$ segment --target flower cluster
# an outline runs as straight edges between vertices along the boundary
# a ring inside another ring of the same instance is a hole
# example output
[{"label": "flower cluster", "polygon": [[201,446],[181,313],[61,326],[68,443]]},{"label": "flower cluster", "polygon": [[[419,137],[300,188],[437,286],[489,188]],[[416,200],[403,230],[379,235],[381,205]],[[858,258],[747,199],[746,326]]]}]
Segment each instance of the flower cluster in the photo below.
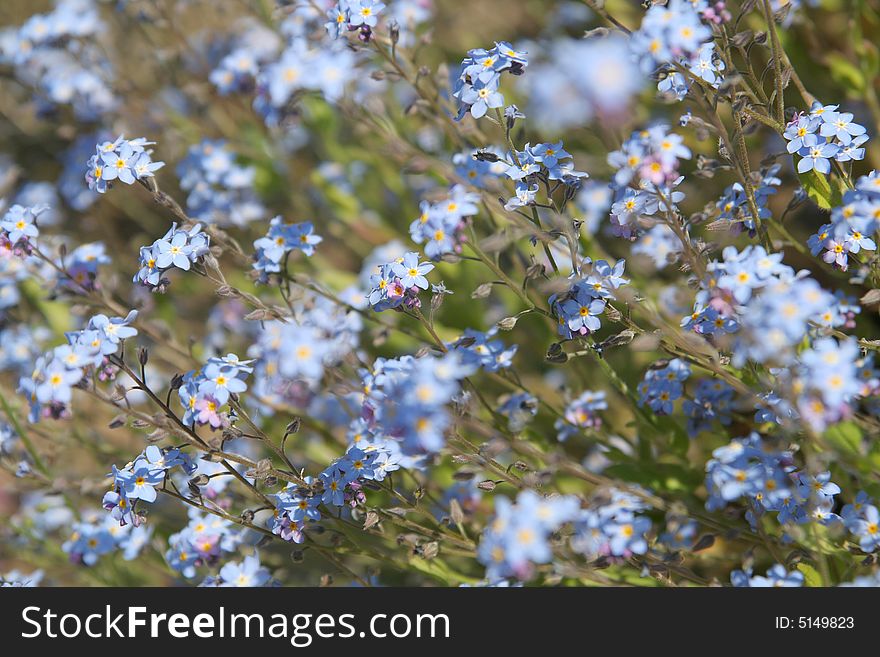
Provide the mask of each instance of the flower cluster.
[{"label": "flower cluster", "polygon": [[[0,156],[0,464],[13,488],[0,531],[0,559],[23,564],[0,584],[49,583],[168,583],[223,587],[331,583],[325,561],[359,585],[442,583],[484,586],[626,584],[769,586],[878,585],[880,514],[872,473],[880,454],[874,435],[880,403],[876,306],[880,305],[880,174],[871,170],[868,134],[880,111],[870,96],[850,112],[816,102],[807,89],[854,99],[871,85],[871,8],[858,5],[843,20],[804,21],[792,15],[803,2],[738,2],[735,15],[722,0],[656,0],[639,9],[567,2],[482,0],[465,13],[431,0],[288,0],[276,6],[216,0],[218,21],[201,22],[193,3],[179,3],[180,26],[168,30],[164,4],[54,0],[54,9],[0,30],[0,133],[12,135]],[[509,8],[508,27],[528,22],[528,39],[512,31],[488,49],[466,50],[476,18]],[[169,180],[150,140],[115,136],[123,129],[168,144]],[[169,289],[172,268],[198,273]],[[830,73],[820,85],[810,78],[809,60]],[[854,47],[837,33],[845,24],[856,27]],[[128,253],[142,243],[137,262],[110,256]],[[814,43],[831,44],[822,57],[808,51]]]},{"label": "flower cluster", "polygon": [[69,557],[71,562],[88,566],[94,566],[102,556],[118,550],[122,550],[123,558],[127,561],[134,561],[149,542],[154,529],[145,525],[122,525],[109,515],[102,517],[97,514],[89,514],[86,518],[72,524],[72,532],[62,545],[62,549]]},{"label": "flower cluster", "polygon": [[[264,323],[247,355],[255,359],[255,392],[263,400],[305,407],[313,400],[313,392],[319,388],[325,369],[338,365],[343,358],[357,348],[362,324],[359,305],[352,305],[350,309],[320,296],[308,295],[295,306],[299,321],[286,322],[274,321]],[[350,298],[350,303],[363,305],[363,298]],[[350,290],[350,297],[360,293]]]},{"label": "flower cluster", "polygon": [[565,294],[551,296],[548,301],[552,310],[558,321],[558,333],[566,339],[587,336],[601,328],[599,316],[605,311],[608,299],[615,299],[614,291],[630,282],[623,277],[625,261],[620,259],[613,266],[604,260],[599,260],[594,263],[587,262],[583,265],[592,265],[591,273],[587,274],[582,267],[581,275],[572,274],[573,282]]},{"label": "flower cluster", "polygon": [[24,256],[29,254],[30,250],[39,234],[37,223],[37,218],[48,209],[48,206],[23,207],[17,204],[11,206],[5,213],[0,221],[0,247],[7,249],[18,255]]},{"label": "flower cluster", "polygon": [[656,215],[663,215],[675,211],[676,205],[684,199],[684,194],[676,188],[682,179],[678,172],[681,160],[691,158],[691,152],[680,135],[669,132],[668,126],[659,124],[634,133],[623,144],[620,149],[609,153],[607,161],[616,170],[613,179],[614,201],[610,211],[613,235],[632,240],[639,235],[642,223]]},{"label": "flower cluster", "polygon": [[209,425],[213,429],[230,426],[235,413],[230,407],[227,411],[222,409],[230,402],[231,395],[243,393],[247,388],[246,380],[253,371],[250,360],[241,360],[234,354],[230,353],[223,357],[211,357],[203,368],[186,373],[181,379],[178,395],[183,411],[182,422],[188,426]]},{"label": "flower cluster", "polygon": [[340,38],[347,31],[358,31],[361,41],[369,41],[372,32],[372,28],[376,27],[380,14],[386,5],[378,0],[339,0],[334,6],[327,11],[328,20],[325,26],[329,35],[334,38]]},{"label": "flower cluster", "polygon": [[97,279],[99,266],[108,264],[112,261],[106,254],[105,244],[99,242],[78,246],[59,262],[56,284],[59,290],[74,294],[79,294],[91,292],[100,288],[100,284]]},{"label": "flower cluster", "polygon": [[866,492],[861,491],[856,496],[853,502],[844,506],[841,512],[841,518],[846,527],[858,540],[860,549],[864,552],[871,553],[880,548],[880,511]]},{"label": "flower cluster", "polygon": [[401,452],[409,457],[440,451],[445,442],[445,432],[453,420],[446,406],[460,393],[460,382],[476,370],[476,365],[468,365],[460,350],[453,350],[440,357],[414,358],[410,356],[394,359],[377,359],[371,371],[362,371],[362,387],[364,394],[361,416],[357,421],[357,429],[367,428],[373,435],[400,442]]},{"label": "flower cluster", "polygon": [[116,317],[110,318],[102,314],[95,315],[89,320],[85,329],[66,333],[67,343],[56,347],[37,360],[32,375],[20,378],[19,391],[26,396],[30,405],[30,420],[35,423],[42,417],[58,418],[68,414],[73,388],[82,381],[88,372],[92,372],[101,380],[115,377],[116,369],[109,361],[109,357],[118,353],[124,340],[136,336],[138,331],[130,325],[137,316],[137,311],[132,311],[124,318]]},{"label": "flower cluster", "polygon": [[217,577],[209,577],[199,586],[236,587],[260,587],[275,586],[276,584],[271,578],[271,574],[269,570],[261,565],[259,555],[255,553],[245,557],[241,562],[227,561],[220,570]]},{"label": "flower cluster", "polygon": [[522,207],[535,205],[540,184],[548,185],[551,181],[560,182],[569,187],[577,188],[588,174],[575,170],[571,154],[564,150],[563,141],[555,143],[540,143],[533,146],[527,143],[522,150],[509,153],[504,161],[507,166],[503,174],[515,182],[515,196],[510,198],[505,205],[505,209],[509,211]]},{"label": "flower cluster", "polygon": [[638,387],[640,405],[646,405],[655,413],[659,415],[670,415],[673,410],[674,402],[682,397],[684,393],[683,383],[691,376],[691,368],[684,360],[677,358],[676,359],[659,361],[655,363],[646,372]]},{"label": "flower cluster", "polygon": [[391,441],[370,441],[359,439],[355,444],[365,447],[351,446],[345,455],[335,460],[313,481],[308,479],[302,484],[289,484],[275,496],[276,510],[270,522],[271,531],[288,542],[303,543],[308,525],[322,519],[321,506],[327,508],[336,507],[337,512],[343,508],[353,508],[365,502],[364,481],[382,481],[389,472],[398,469],[399,458],[393,450]]},{"label": "flower cluster", "polygon": [[178,228],[175,222],[162,238],[155,240],[152,245],[140,247],[139,268],[132,281],[141,284],[155,292],[164,292],[170,284],[170,280],[164,275],[171,269],[175,268],[188,271],[209,252],[210,236],[201,230],[201,224],[196,224],[188,229]]},{"label": "flower cluster", "polygon": [[195,472],[196,466],[187,454],[176,448],[161,449],[155,445],[150,445],[134,460],[121,469],[113,467],[113,475],[112,489],[104,495],[102,505],[120,525],[132,524],[136,526],[142,524],[143,518],[138,516],[137,502],[153,503],[157,497],[156,487],[164,484],[168,471],[179,466],[188,474]]},{"label": "flower cluster", "polygon": [[580,505],[576,497],[566,496],[543,497],[532,491],[520,492],[514,503],[506,497],[496,497],[494,517],[484,530],[478,549],[478,558],[486,567],[486,579],[491,582],[510,577],[526,580],[531,578],[536,564],[543,564],[550,561],[552,552],[549,542],[550,537],[566,523],[573,521],[580,515]]},{"label": "flower cluster", "polygon": [[[736,235],[746,230],[751,238],[756,236],[756,227],[746,190],[741,183],[737,182],[727,187],[715,205],[718,211],[718,221],[729,223],[731,234]],[[772,215],[768,204],[770,197],[776,193],[778,187],[782,182],[778,175],[782,165],[776,164],[759,173],[759,178],[753,186],[753,199],[758,211],[758,217],[763,220],[771,219]]]},{"label": "flower cluster", "polygon": [[853,121],[853,114],[838,111],[838,105],[824,105],[815,101],[809,113],[797,113],[787,125],[783,135],[788,140],[787,149],[790,154],[798,154],[797,171],[802,174],[811,171],[826,175],[830,173],[832,159],[840,163],[864,159],[865,153],[863,145],[868,139],[865,127]]},{"label": "flower cluster", "polygon": [[635,554],[645,554],[648,549],[648,534],[652,526],[651,520],[643,512],[651,508],[642,498],[640,490],[624,491],[617,489],[612,489],[595,497],[589,508],[585,509],[574,524],[574,534],[570,540],[573,549],[589,558],[605,557],[611,559],[627,558]]},{"label": "flower cluster", "polygon": [[684,0],[671,0],[665,5],[652,5],[646,13],[638,30],[632,34],[631,48],[645,74],[651,74],[658,68],[675,64],[684,65],[690,68],[694,66],[693,60],[698,59],[703,45],[712,38],[712,30],[701,21],[702,17],[695,3]]},{"label": "flower cluster", "polygon": [[180,531],[168,537],[169,548],[166,552],[165,559],[170,567],[188,579],[196,576],[198,567],[216,564],[224,553],[235,553],[244,540],[244,530],[239,530],[236,525],[229,521],[212,514],[202,513],[192,507],[189,511],[189,523]]},{"label": "flower cluster", "polygon": [[462,361],[467,367],[478,368],[488,372],[494,372],[511,367],[513,357],[518,349],[517,344],[507,348],[502,340],[494,338],[499,330],[495,326],[487,332],[482,332],[467,328],[459,339],[447,345],[458,353],[462,354]]},{"label": "flower cluster", "polygon": [[283,224],[281,216],[276,216],[270,222],[269,230],[265,237],[260,238],[254,242],[255,254],[254,268],[260,282],[267,283],[271,274],[279,274],[282,270],[282,265],[292,251],[297,250],[308,256],[314,255],[315,246],[322,241],[322,237],[313,233],[313,225],[309,222],[293,224]]},{"label": "flower cluster", "polygon": [[420,205],[420,216],[411,223],[409,230],[411,239],[417,244],[424,245],[424,253],[434,261],[440,260],[443,255],[460,252],[463,239],[463,230],[468,218],[477,214],[480,195],[468,191],[461,185],[455,185],[447,197],[436,202],[422,201]]},{"label": "flower cluster", "polygon": [[722,251],[723,260],[710,263],[708,278],[703,290],[698,293],[694,310],[698,318],[685,319],[684,324],[707,334],[714,334],[735,332],[738,337],[735,359],[739,363],[749,358],[759,362],[786,363],[794,357],[793,349],[804,337],[813,321],[832,325],[833,321],[823,322],[822,315],[836,306],[833,295],[825,291],[812,279],[795,273],[792,268],[782,263],[781,253],[768,253],[762,246],[750,245],[740,251],[730,246]]},{"label": "flower cluster", "polygon": [[155,143],[142,138],[127,140],[120,135],[116,140],[103,142],[96,145],[94,154],[88,160],[85,178],[89,188],[104,194],[116,179],[130,186],[138,181],[153,177],[155,171],[163,167],[165,162],[151,160],[151,150],[144,148]]},{"label": "flower cluster", "polygon": [[682,404],[682,409],[688,417],[687,426],[687,432],[690,437],[694,437],[701,432],[712,430],[716,421],[725,426],[729,426],[733,422],[732,414],[735,391],[728,383],[716,378],[705,378],[697,381],[692,392],[692,398],[685,399]]},{"label": "flower cluster", "polygon": [[418,295],[421,290],[427,290],[429,285],[426,275],[434,269],[434,265],[427,262],[420,262],[419,254],[415,252],[408,252],[400,258],[392,262],[382,264],[378,269],[378,273],[372,275],[370,282],[371,288],[367,296],[370,306],[376,311],[395,309],[402,307],[406,309],[418,309],[421,304]]},{"label": "flower cluster", "polygon": [[[693,80],[699,80],[714,89],[718,89],[722,83],[725,65],[715,51],[715,46],[713,42],[707,42],[702,45],[697,52],[688,57],[682,58],[678,63],[678,67],[670,65],[665,66],[665,75],[658,84],[658,91],[671,96],[680,101],[684,99],[690,90],[689,77]],[[679,72],[681,68],[687,69],[689,76]]]},{"label": "flower cluster", "polygon": [[859,348],[854,338],[838,339],[831,337],[823,337],[813,341],[811,347],[799,354],[792,384],[794,390],[797,394],[796,401],[802,417],[813,426],[819,429],[849,416],[863,390],[859,361]]},{"label": "flower cluster", "polygon": [[559,419],[555,422],[554,427],[557,431],[557,438],[561,443],[569,438],[581,434],[582,430],[597,430],[601,425],[601,419],[597,412],[608,408],[605,391],[585,391],[566,406],[564,417]]},{"label": "flower cluster", "polygon": [[222,140],[206,140],[189,148],[187,155],[180,163],[177,168],[181,188],[187,192],[186,207],[188,216],[208,224],[242,226],[263,218],[267,212],[253,190],[256,171],[255,167],[238,164],[235,155]]},{"label": "flower cluster", "polygon": [[546,59],[533,64],[530,75],[521,77],[523,87],[529,100],[528,111],[530,117],[550,131],[560,132],[582,125],[593,119],[618,125],[627,118],[630,101],[644,86],[645,78],[630,54],[628,40],[617,34],[601,38],[581,39],[554,39],[544,53]]},{"label": "flower cluster", "polygon": [[[245,93],[253,95],[253,108],[270,128],[283,128],[284,137],[278,145],[285,150],[299,147],[306,136],[300,125],[299,101],[307,96],[318,96],[331,103],[340,101],[349,86],[355,87],[353,95],[359,100],[383,87],[382,83],[361,74],[359,67],[365,60],[364,53],[351,48],[344,35],[355,31],[362,42],[369,42],[386,5],[376,0],[340,0],[325,13],[319,3],[295,2],[288,7],[275,30],[267,27],[262,21],[243,21],[234,35],[211,35],[204,56],[214,64],[208,77],[221,94]],[[411,0],[400,0],[392,5],[391,9],[397,20],[398,35],[402,41],[412,37],[408,30],[426,18],[424,7],[412,7]]]},{"label": "flower cluster", "polygon": [[453,95],[458,101],[459,108],[457,118],[459,120],[469,113],[475,120],[483,117],[489,109],[497,109],[504,106],[504,98],[499,89],[502,73],[506,71],[513,75],[521,75],[528,64],[526,57],[527,53],[515,50],[509,43],[500,42],[490,49],[475,49],[468,51],[467,57],[462,60],[458,76],[454,83]]},{"label": "flower cluster", "polygon": [[860,177],[856,182],[854,189],[845,192],[840,206],[833,208],[831,215],[831,223],[822,225],[817,232],[809,238],[808,245],[813,255],[820,255],[825,262],[843,271],[848,271],[851,257],[858,258],[861,251],[876,251],[877,245],[872,236],[877,232],[880,213],[880,175],[873,170],[869,175]]},{"label": "flower cluster", "polygon": [[588,557],[625,558],[635,554],[644,554],[648,549],[647,534],[651,528],[651,519],[639,513],[649,508],[637,495],[613,489],[607,493],[597,496],[589,507],[583,508],[576,497],[567,495],[544,497],[532,491],[523,491],[517,497],[515,503],[504,497],[495,498],[495,515],[484,531],[478,550],[478,558],[486,567],[486,578],[490,583],[510,577],[528,581],[534,574],[536,565],[547,563],[552,553],[549,539],[566,524],[571,523],[573,531],[570,541],[573,550]]},{"label": "flower cluster", "polygon": [[755,587],[760,588],[771,587],[775,588],[784,587],[803,587],[805,580],[803,573],[798,570],[788,571],[784,565],[776,564],[767,570],[766,576],[753,575],[751,569],[741,570],[736,570],[731,573],[731,582],[734,587]]},{"label": "flower cluster", "polygon": [[44,14],[34,14],[21,26],[0,30],[0,63],[11,66],[16,78],[33,89],[38,113],[49,114],[63,105],[71,106],[75,115],[81,120],[92,121],[100,118],[116,108],[119,103],[111,88],[113,73],[110,60],[106,55],[99,38],[106,32],[106,25],[101,21],[97,3],[93,0],[59,0],[51,12]]},{"label": "flower cluster", "polygon": [[734,439],[727,445],[715,450],[706,465],[706,488],[709,493],[705,508],[712,510],[724,508],[729,503],[743,498],[751,504],[750,521],[754,523],[757,517],[767,512],[775,512],[780,524],[803,524],[811,521],[826,525],[839,522],[841,518],[831,511],[835,505],[835,497],[840,491],[840,487],[830,481],[830,473],[826,472],[812,476],[797,470],[792,452],[788,450],[773,450],[756,432],[746,437]]},{"label": "flower cluster", "polygon": [[267,123],[271,125],[279,124],[288,118],[289,108],[295,98],[307,92],[317,92],[328,101],[335,102],[341,98],[347,84],[357,77],[356,56],[344,46],[313,48],[303,35],[297,34],[291,36],[288,47],[282,52],[278,59],[267,64],[257,76],[257,95],[254,102],[255,108],[263,114]]},{"label": "flower cluster", "polygon": [[220,94],[225,96],[234,93],[253,92],[260,69],[277,56],[280,45],[279,36],[265,25],[254,22],[244,22],[244,28],[220,47],[221,53],[215,66],[207,78],[214,84]]},{"label": "flower cluster", "polygon": [[38,569],[28,574],[15,570],[0,574],[0,587],[10,587],[33,588],[38,586],[42,580],[44,572]]}]

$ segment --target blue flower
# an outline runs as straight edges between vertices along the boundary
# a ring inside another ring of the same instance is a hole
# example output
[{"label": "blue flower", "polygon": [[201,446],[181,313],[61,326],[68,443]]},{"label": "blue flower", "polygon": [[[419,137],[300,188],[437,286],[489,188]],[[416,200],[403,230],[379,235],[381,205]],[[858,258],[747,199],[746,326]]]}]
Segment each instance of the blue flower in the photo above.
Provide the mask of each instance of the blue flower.
[{"label": "blue flower", "polygon": [[820,142],[816,135],[807,135],[803,140],[803,146],[797,151],[801,158],[797,166],[798,173],[803,173],[813,170],[819,173],[828,174],[830,171],[830,158],[834,157],[840,149],[839,144]]},{"label": "blue flower", "polygon": [[35,389],[36,398],[43,404],[54,403],[65,405],[70,402],[72,394],[72,387],[80,382],[83,377],[83,371],[77,368],[71,369],[60,359],[53,359],[46,366],[42,374],[42,379]]},{"label": "blue flower", "polygon": [[814,136],[820,125],[820,121],[814,117],[804,116],[799,116],[786,127],[783,135],[789,142],[787,146],[788,153],[798,153],[806,144],[807,137]]},{"label": "blue flower", "polygon": [[135,179],[133,168],[135,157],[135,153],[130,143],[125,142],[116,150],[102,153],[101,158],[103,162],[102,177],[103,180],[110,181],[117,179],[129,185],[134,183]]},{"label": "blue flower", "polygon": [[362,25],[370,27],[376,27],[378,20],[378,14],[385,8],[385,4],[376,0],[351,0],[349,3],[349,23],[353,26],[357,27]]},{"label": "blue flower", "polygon": [[570,437],[581,434],[583,429],[597,430],[601,425],[601,419],[597,412],[608,408],[604,392],[585,391],[566,406],[564,418],[556,421],[553,427],[558,431],[557,438],[560,442],[564,442]]},{"label": "blue flower", "polygon": [[489,108],[501,108],[504,104],[504,98],[498,90],[499,79],[493,78],[486,81],[478,79],[463,91],[460,98],[462,102],[470,106],[469,110],[472,116],[478,119],[485,115]]},{"label": "blue flower", "polygon": [[49,206],[41,206],[25,207],[15,204],[8,209],[0,221],[0,234],[8,240],[11,244],[26,243],[31,240],[35,240],[40,234],[36,222],[39,215],[47,210]]},{"label": "blue flower", "polygon": [[244,558],[242,562],[227,562],[221,569],[219,573],[221,587],[258,587],[265,586],[270,580],[270,571],[260,565],[259,555],[255,554]]},{"label": "blue flower", "polygon": [[299,326],[295,324],[287,324],[282,328],[280,348],[285,355],[280,361],[279,370],[282,375],[292,380],[300,378],[311,381],[319,381],[324,374],[324,359],[329,356],[328,345],[319,332],[315,328],[308,326]]},{"label": "blue flower", "polygon": [[197,224],[188,230],[178,229],[175,222],[162,238],[158,239],[150,247],[140,247],[139,271],[133,278],[133,282],[140,283],[150,288],[163,290],[169,282],[162,276],[166,271],[173,267],[188,271],[193,263],[199,262],[208,252],[210,237],[201,230],[201,225]]},{"label": "blue flower", "polygon": [[461,362],[466,364],[480,367],[489,372],[496,372],[511,366],[513,357],[517,351],[517,345],[507,348],[503,341],[496,339],[492,339],[497,333],[497,328],[493,327],[489,332],[484,333],[467,328],[461,338],[448,346],[465,355]]},{"label": "blue flower", "polygon": [[117,317],[109,318],[105,315],[101,314],[93,316],[89,321],[88,326],[89,329],[97,330],[102,333],[103,340],[101,348],[101,353],[110,354],[117,352],[119,341],[133,337],[138,333],[136,329],[128,325],[137,318],[137,311],[133,310],[124,318]]},{"label": "blue flower", "polygon": [[189,255],[192,249],[187,243],[187,234],[181,231],[174,234],[169,240],[163,239],[158,241],[154,246],[158,253],[156,264],[159,268],[166,268],[174,266],[187,272],[191,268],[191,263]]},{"label": "blue flower", "polygon": [[163,162],[153,162],[149,151],[144,148],[152,143],[143,138],[127,140],[121,136],[112,142],[104,142],[96,146],[95,153],[89,160],[87,166],[86,179],[90,188],[102,193],[106,192],[109,187],[109,182],[117,180],[129,185],[133,184],[137,180],[152,176],[155,171],[164,166]]},{"label": "blue flower", "polygon": [[131,470],[116,471],[116,483],[121,489],[128,500],[142,500],[149,503],[154,502],[157,496],[155,486],[159,485],[166,478],[164,469],[155,467],[145,460],[137,460]]},{"label": "blue flower", "polygon": [[478,49],[470,50],[467,57],[462,61],[459,77],[454,83],[453,94],[459,101],[459,112],[456,120],[460,119],[469,111],[474,118],[480,118],[491,108],[499,108],[504,106],[504,99],[498,89],[502,72],[507,71],[514,75],[520,75],[527,64],[525,53],[517,51],[505,42],[497,43],[492,50]]},{"label": "blue flower", "polygon": [[102,555],[110,553],[115,547],[115,541],[105,526],[84,521],[76,523],[72,533],[68,539],[62,546],[62,550],[70,555],[71,560],[90,566],[94,565]]},{"label": "blue flower", "polygon": [[265,217],[266,211],[253,189],[257,171],[254,166],[239,164],[236,160],[236,155],[223,140],[204,140],[190,147],[186,156],[177,167],[181,188],[186,191],[186,210],[188,215],[198,220],[222,226],[230,225],[243,226]]},{"label": "blue flower", "polygon": [[835,156],[838,162],[846,162],[863,160],[865,156],[865,148],[861,147],[868,141],[868,136],[865,134],[855,137],[848,143],[842,146]]},{"label": "blue flower", "polygon": [[199,395],[211,395],[221,404],[225,404],[229,399],[231,393],[237,394],[243,392],[248,388],[244,380],[238,377],[239,371],[224,364],[214,363],[209,363],[204,370],[204,380],[199,386]]},{"label": "blue flower", "polygon": [[629,553],[644,554],[647,550],[647,541],[644,534],[651,528],[651,522],[649,518],[642,516],[627,517],[627,515],[619,515],[613,526],[609,545],[612,554],[622,556]]},{"label": "blue flower", "polygon": [[647,371],[643,380],[637,388],[640,395],[639,405],[647,404],[651,410],[658,414],[667,415],[673,411],[673,403],[683,395],[683,383],[691,375],[689,364],[680,359],[673,359],[659,367],[655,366]]},{"label": "blue flower", "polygon": [[592,296],[589,288],[581,288],[577,293],[574,299],[568,299],[560,305],[567,320],[568,329],[579,334],[585,331],[596,331],[602,326],[598,317],[604,310],[606,305],[604,300]]},{"label": "blue flower", "polygon": [[343,506],[345,501],[345,489],[346,481],[343,472],[336,469],[329,471],[325,470],[321,475],[321,480],[323,484],[323,494],[322,499],[323,503],[335,506]]},{"label": "blue flower", "polygon": [[281,272],[284,257],[294,250],[300,250],[307,256],[312,256],[315,251],[315,245],[319,244],[323,238],[313,233],[313,225],[308,222],[296,224],[283,224],[279,215],[270,220],[270,227],[266,236],[255,241],[254,246],[256,251],[254,268],[258,273],[261,282],[268,282],[268,274]]},{"label": "blue flower", "polygon": [[822,116],[822,124],[819,130],[819,134],[824,137],[836,138],[843,145],[847,145],[856,137],[864,135],[866,131],[865,127],[852,122],[854,114],[834,111],[827,111]]},{"label": "blue flower", "polygon": [[414,286],[422,289],[426,289],[430,286],[425,275],[434,269],[434,265],[426,262],[419,263],[418,253],[410,252],[404,255],[402,262],[394,263],[391,268],[394,275],[398,277],[404,287],[409,288]]},{"label": "blue flower", "polygon": [[798,570],[794,570],[790,572],[781,564],[776,564],[767,571],[766,577],[762,576],[753,576],[751,570],[743,571],[738,570],[731,573],[731,581],[734,587],[802,587],[804,584],[804,575]]}]

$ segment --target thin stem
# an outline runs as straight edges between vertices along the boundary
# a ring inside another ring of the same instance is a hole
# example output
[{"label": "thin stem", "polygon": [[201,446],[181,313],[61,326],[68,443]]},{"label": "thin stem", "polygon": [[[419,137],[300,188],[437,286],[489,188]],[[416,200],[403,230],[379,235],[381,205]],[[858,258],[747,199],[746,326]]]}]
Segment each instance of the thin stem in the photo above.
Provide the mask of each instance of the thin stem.
[{"label": "thin stem", "polygon": [[774,101],[776,109],[776,119],[779,124],[784,123],[784,95],[782,65],[783,54],[779,39],[771,6],[769,0],[761,0],[770,36],[771,56],[773,61],[775,93]]}]

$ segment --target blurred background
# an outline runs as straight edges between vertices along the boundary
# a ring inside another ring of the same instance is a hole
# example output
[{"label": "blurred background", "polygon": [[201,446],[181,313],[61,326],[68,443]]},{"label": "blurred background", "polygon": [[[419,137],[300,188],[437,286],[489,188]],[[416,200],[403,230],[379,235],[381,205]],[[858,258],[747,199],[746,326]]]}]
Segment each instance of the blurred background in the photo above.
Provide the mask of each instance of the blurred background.
[{"label": "blurred background", "polygon": [[[336,292],[355,284],[372,250],[395,239],[409,244],[407,228],[419,212],[419,202],[459,179],[450,156],[486,146],[502,146],[503,134],[467,117],[455,137],[443,126],[448,119],[425,110],[408,85],[388,74],[379,80],[364,66],[355,82],[357,102],[305,95],[272,126],[253,106],[253,93],[221,93],[210,77],[234,43],[247,43],[256,51],[282,38],[277,25],[292,7],[267,0],[134,0],[96,3],[104,28],[83,47],[81,63],[104,79],[116,100],[113,109],[93,116],[65,104],[41,105],[26,77],[7,56],[0,65],[0,195],[10,203],[34,197],[53,206],[44,231],[73,246],[101,241],[113,262],[100,270],[101,286],[126,307],[137,307],[200,359],[215,353],[246,353],[252,337],[239,331],[243,307],[217,299],[209,282],[196,275],[175,277],[171,294],[154,295],[132,287],[139,247],[163,235],[173,219],[141,187],[118,189],[97,199],[83,179],[89,153],[100,138],[144,136],[155,142],[153,158],[168,164],[156,176],[162,189],[185,206],[189,191],[181,188],[180,164],[201,140],[224,140],[239,164],[253,168],[252,188],[261,207],[257,221],[223,227],[248,251],[276,214],[289,222],[312,221],[324,241],[314,258],[296,264]],[[683,135],[694,157],[685,164],[684,210],[695,215],[714,203],[736,176],[724,168],[693,176],[701,158],[717,159],[716,143],[703,130],[677,127],[690,106],[657,98],[656,83],[617,57],[574,49],[586,32],[608,25],[584,1],[435,0],[421,3],[429,17],[405,33],[399,47],[413,72],[425,66],[426,76],[447,87],[466,51],[504,40],[529,53],[531,62],[524,78],[504,83],[505,97],[530,117],[515,142],[563,141],[579,169],[589,172],[599,203],[581,195],[572,213],[586,222],[605,253],[627,259],[627,271],[641,295],[660,300],[660,309],[676,324],[690,292],[677,289],[682,272],[648,255],[629,255],[630,245],[607,235],[602,189],[614,170],[605,160],[633,131],[661,120]],[[186,522],[185,511],[166,503],[150,515],[159,519],[151,548],[133,565],[112,554],[103,568],[71,568],[57,538],[73,520],[63,503],[99,511],[110,463],[121,465],[144,448],[144,432],[128,427],[110,429],[112,414],[83,395],[75,400],[75,419],[40,423],[27,429],[52,467],[51,496],[16,480],[9,467],[0,473],[0,570],[42,568],[54,584],[170,585],[178,580],[163,562],[163,541]],[[874,137],[880,128],[877,94],[879,3],[867,0],[824,0],[792,8],[781,33],[784,48],[809,91],[824,103],[842,105]],[[470,293],[492,276],[478,268],[440,262],[436,277],[451,290],[438,317],[438,333],[451,341],[467,328],[487,329],[517,308],[516,296],[503,291],[477,302]],[[554,337],[537,320],[522,320],[504,339],[520,346],[517,374],[532,392],[563,403],[567,395],[599,382],[586,362],[574,362],[564,372],[543,359]],[[81,326],[85,309],[55,298],[33,280],[20,285],[22,298],[12,312],[18,321],[42,327],[40,348],[47,349],[63,340],[63,332]],[[706,455],[728,439],[708,437],[668,459],[669,469],[647,474],[646,485],[663,486],[697,500]],[[633,388],[658,354],[650,341],[608,354],[610,366]],[[318,559],[295,565],[282,547],[264,556],[286,584],[317,584],[328,565]],[[367,325],[362,344],[373,357],[417,352],[418,341]],[[296,445],[306,463],[324,463],[341,449],[345,432],[335,432],[336,444],[306,430]],[[52,3],[36,0],[1,0],[0,31],[52,9]],[[826,219],[816,205],[805,203],[785,213],[788,230],[802,242]],[[610,393],[609,430],[637,448],[630,401]],[[785,260],[795,268],[809,268],[818,282],[858,293],[858,285],[790,249]],[[786,211],[798,185],[789,157],[782,157],[781,186],[769,205],[777,218]],[[785,142],[764,130],[749,136],[752,167],[785,150]],[[624,25],[636,29],[645,10],[634,0],[608,0],[603,6]],[[273,291],[256,287],[246,271],[224,260],[229,283],[272,299]],[[17,372],[3,372],[0,393],[23,416],[25,404],[16,394]],[[393,567],[383,573],[383,583],[411,584],[439,580]],[[699,567],[711,577],[713,565],[741,549],[719,541]],[[853,165],[853,178],[874,169],[880,160],[880,141],[871,139],[865,160]],[[539,417],[527,436],[539,444],[554,443],[552,419]],[[454,480],[455,467],[446,459],[430,475],[437,494]],[[263,430],[277,436],[291,417],[264,417]],[[759,12],[750,12],[734,29],[764,30]],[[607,94],[587,98],[573,87],[582,77]],[[566,445],[569,454],[580,461],[595,457],[589,444]],[[863,317],[860,335],[878,337],[876,317]],[[167,380],[176,368],[156,360],[156,381]],[[790,88],[786,105],[807,110]],[[559,478],[559,490],[577,490],[578,482]],[[490,238],[493,228],[481,218],[479,235]],[[464,564],[461,571],[478,579],[480,568]],[[709,233],[707,239],[730,243],[731,235]],[[156,344],[155,336],[140,335],[137,344]],[[512,258],[504,264],[512,269],[529,264]],[[539,248],[530,257],[547,264]],[[756,51],[755,62],[766,62],[766,54]]]}]

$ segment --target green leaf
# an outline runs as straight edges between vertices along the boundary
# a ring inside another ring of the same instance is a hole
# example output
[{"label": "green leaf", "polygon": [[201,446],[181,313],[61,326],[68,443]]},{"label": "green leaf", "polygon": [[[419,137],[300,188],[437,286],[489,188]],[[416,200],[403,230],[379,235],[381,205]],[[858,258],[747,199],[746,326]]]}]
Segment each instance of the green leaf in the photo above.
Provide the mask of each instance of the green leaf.
[{"label": "green leaf", "polygon": [[658,435],[664,436],[668,437],[670,448],[674,454],[682,457],[686,456],[691,442],[684,427],[678,422],[666,417],[659,417],[657,420]]},{"label": "green leaf", "polygon": [[822,578],[816,569],[808,564],[802,562],[797,565],[797,569],[804,575],[806,587],[822,587],[823,585]]},{"label": "green leaf", "polygon": [[620,463],[609,466],[605,472],[609,476],[628,482],[637,483],[657,491],[680,492],[684,491],[691,492],[701,482],[701,475],[687,468],[673,464],[652,462],[641,462],[637,463]]},{"label": "green leaf", "polygon": [[861,455],[862,449],[862,432],[859,426],[855,422],[849,421],[845,421],[832,426],[826,430],[824,437],[831,445],[845,453],[857,456]]},{"label": "green leaf", "polygon": [[866,78],[871,79],[875,78],[880,71],[880,50],[876,45],[865,39],[862,43],[862,47],[859,53],[861,57],[861,64]]},{"label": "green leaf", "polygon": [[801,184],[809,197],[822,209],[829,210],[842,204],[842,195],[839,189],[836,185],[832,185],[828,177],[813,171],[798,175]]},{"label": "green leaf", "polygon": [[846,89],[855,93],[861,94],[866,88],[866,80],[864,75],[860,69],[842,55],[838,53],[829,53],[826,58],[832,79]]}]

